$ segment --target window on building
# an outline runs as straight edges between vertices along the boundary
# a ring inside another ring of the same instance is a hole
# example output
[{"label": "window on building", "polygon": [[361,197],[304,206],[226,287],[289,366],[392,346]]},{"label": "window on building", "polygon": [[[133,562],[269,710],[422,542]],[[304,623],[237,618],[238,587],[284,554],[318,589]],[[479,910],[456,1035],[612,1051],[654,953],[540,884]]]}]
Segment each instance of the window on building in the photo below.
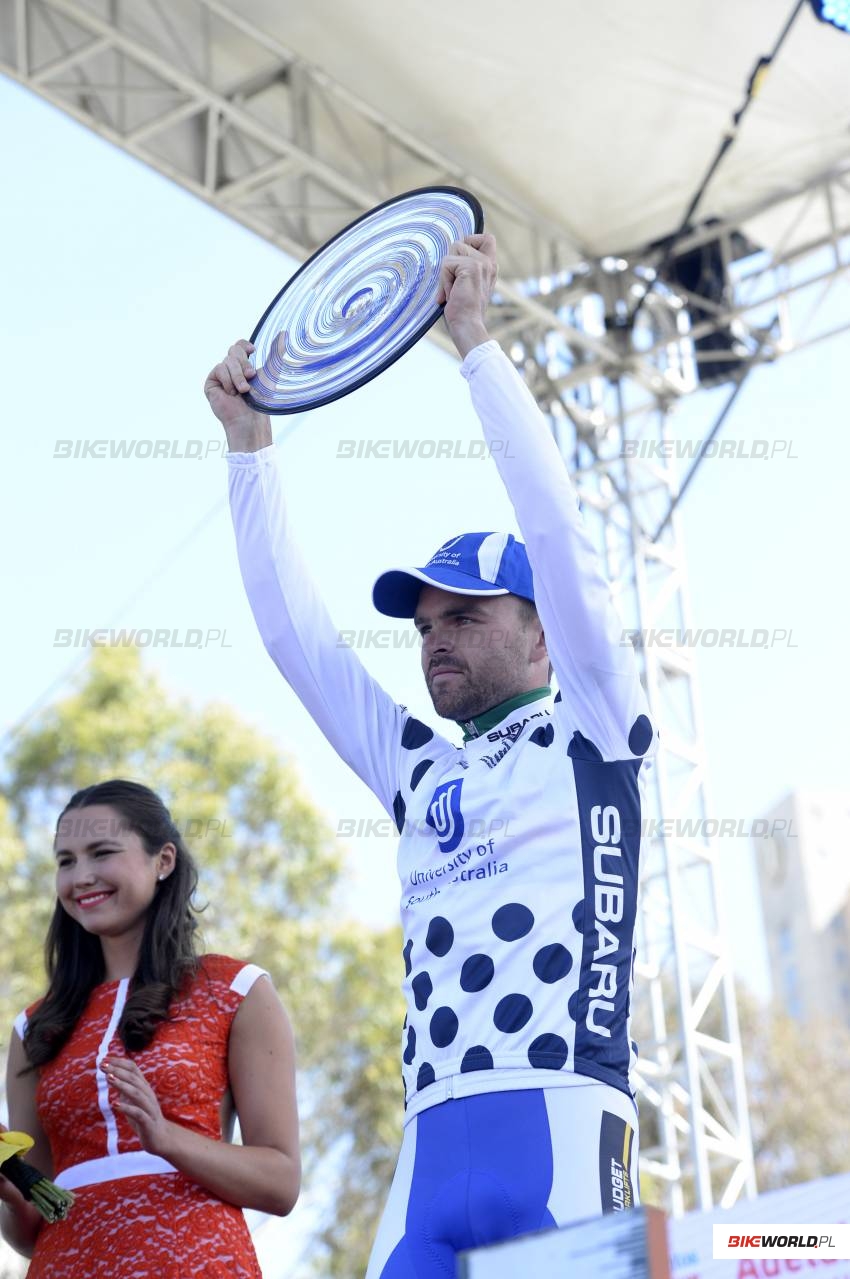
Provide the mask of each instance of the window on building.
[{"label": "window on building", "polygon": [[763,864],[771,885],[777,888],[783,887],[787,883],[789,868],[789,851],[785,834],[774,833],[771,838],[765,840],[764,859]]},{"label": "window on building", "polygon": [[787,964],[783,971],[783,983],[785,995],[785,1010],[790,1017],[800,1020],[802,1012],[798,984],[798,972],[795,964]]}]

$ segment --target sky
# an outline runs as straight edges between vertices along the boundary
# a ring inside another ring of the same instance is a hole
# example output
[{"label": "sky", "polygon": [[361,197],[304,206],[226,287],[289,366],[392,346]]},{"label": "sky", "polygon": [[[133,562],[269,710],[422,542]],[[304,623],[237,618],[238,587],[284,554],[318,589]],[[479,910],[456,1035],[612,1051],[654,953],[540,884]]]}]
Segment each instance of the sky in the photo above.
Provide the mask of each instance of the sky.
[{"label": "sky", "polygon": [[[0,483],[4,670],[0,691],[0,735],[4,740],[34,708],[65,691],[86,657],[74,633],[99,626],[221,633],[201,648],[148,648],[145,659],[175,694],[227,703],[290,756],[332,828],[378,822],[371,835],[347,839],[348,873],[340,907],[375,927],[396,921],[395,840],[378,802],[334,755],[275,670],[261,645],[241,584],[227,505],[223,435],[202,394],[204,376],[236,337],[245,336],[296,265],[276,249],[7,80],[0,78],[0,141],[7,184],[0,206],[4,465]],[[735,440],[790,439],[792,456],[707,460],[682,505],[693,627],[791,631],[791,642],[758,649],[699,647],[696,652],[713,815],[751,823],[795,787],[846,788],[846,618],[840,566],[850,449],[846,383],[850,338],[846,333],[753,373],[722,433]],[[372,580],[387,566],[424,563],[443,541],[464,529],[517,528],[493,463],[465,455],[480,431],[455,360],[424,340],[381,377],[342,401],[298,418],[277,419],[280,464],[298,537],[339,628],[365,632],[382,625],[370,599]],[[725,837],[718,853],[736,971],[760,994],[768,987],[751,842]],[[391,693],[420,717],[434,721],[414,646],[387,651],[366,647],[360,657]],[[180,452],[189,440],[203,458],[68,458],[69,440],[167,440]],[[458,458],[443,460],[346,457],[346,440],[458,440]],[[674,425],[678,433],[704,437],[725,395],[712,391],[683,405]],[[850,295],[846,279],[833,287],[824,305],[847,317]]]}]

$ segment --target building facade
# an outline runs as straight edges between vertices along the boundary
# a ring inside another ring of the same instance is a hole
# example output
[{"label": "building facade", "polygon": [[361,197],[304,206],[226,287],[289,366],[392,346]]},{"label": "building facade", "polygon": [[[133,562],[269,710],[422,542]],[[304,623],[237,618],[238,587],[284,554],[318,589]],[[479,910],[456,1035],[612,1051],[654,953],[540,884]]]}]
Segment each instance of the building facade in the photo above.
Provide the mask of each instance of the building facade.
[{"label": "building facade", "polygon": [[791,792],[766,815],[769,834],[754,840],[774,997],[789,1015],[804,1022],[817,1018],[837,1018],[850,1026],[850,790],[822,791],[802,789]]}]

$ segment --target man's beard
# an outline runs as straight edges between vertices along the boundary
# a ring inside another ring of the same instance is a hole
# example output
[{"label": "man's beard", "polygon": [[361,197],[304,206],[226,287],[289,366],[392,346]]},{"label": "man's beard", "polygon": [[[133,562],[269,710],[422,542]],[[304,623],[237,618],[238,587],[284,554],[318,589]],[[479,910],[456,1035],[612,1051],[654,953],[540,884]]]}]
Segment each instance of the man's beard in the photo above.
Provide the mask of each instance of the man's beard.
[{"label": "man's beard", "polygon": [[493,674],[489,672],[490,677],[474,679],[466,669],[455,676],[434,682],[434,676],[439,674],[439,668],[425,677],[435,710],[441,718],[463,721],[474,719],[513,695],[513,691],[505,691]]}]

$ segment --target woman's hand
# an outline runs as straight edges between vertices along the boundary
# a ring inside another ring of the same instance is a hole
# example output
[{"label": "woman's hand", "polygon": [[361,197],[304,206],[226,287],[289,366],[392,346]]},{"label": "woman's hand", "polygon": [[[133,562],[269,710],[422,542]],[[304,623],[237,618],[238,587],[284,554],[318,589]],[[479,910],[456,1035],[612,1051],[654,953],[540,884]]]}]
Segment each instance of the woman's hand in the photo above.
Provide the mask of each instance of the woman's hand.
[{"label": "woman's hand", "polygon": [[166,1158],[169,1141],[175,1126],[163,1116],[158,1100],[146,1078],[134,1061],[123,1057],[108,1057],[103,1060],[102,1067],[110,1084],[115,1088],[119,1095],[117,1107],[126,1118],[146,1151]]}]

